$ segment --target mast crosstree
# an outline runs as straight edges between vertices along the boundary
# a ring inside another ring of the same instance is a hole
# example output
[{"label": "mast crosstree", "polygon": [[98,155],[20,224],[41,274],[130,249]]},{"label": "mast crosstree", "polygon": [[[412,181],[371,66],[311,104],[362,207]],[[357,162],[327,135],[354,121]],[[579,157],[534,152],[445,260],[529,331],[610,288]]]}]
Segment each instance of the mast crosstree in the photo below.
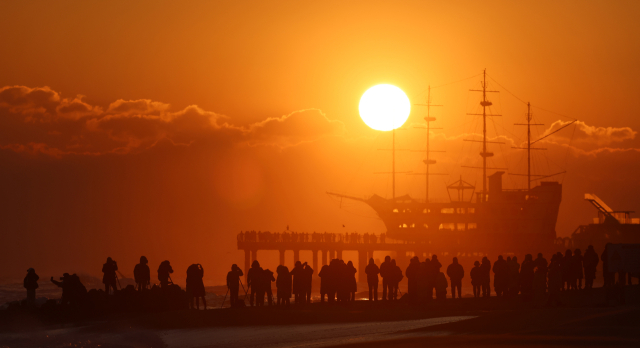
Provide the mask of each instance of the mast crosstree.
[{"label": "mast crosstree", "polygon": [[493,105],[491,101],[487,100],[487,93],[496,93],[500,91],[487,90],[486,73],[486,69],[484,69],[483,74],[483,81],[481,82],[482,90],[469,90],[471,91],[482,92],[482,101],[479,103],[482,107],[482,114],[467,113],[467,115],[475,115],[483,117],[483,141],[482,139],[483,147],[482,151],[480,155],[483,159],[483,166],[482,164],[483,174],[482,176],[483,180],[483,191],[481,197],[481,203],[485,203],[487,194],[487,168],[487,157],[492,157],[494,154],[491,152],[487,152],[487,143],[486,118],[489,116],[503,116],[496,114],[487,114],[486,108]]},{"label": "mast crosstree", "polygon": [[426,122],[426,127],[420,126],[413,128],[426,128],[427,133],[426,138],[426,159],[423,160],[426,166],[426,173],[411,173],[414,175],[425,175],[426,188],[425,191],[425,202],[429,203],[429,175],[448,175],[443,173],[430,173],[430,166],[436,164],[436,160],[432,160],[430,157],[430,152],[445,152],[443,151],[430,151],[430,131],[433,129],[443,129],[431,127],[430,123],[437,120],[436,118],[430,116],[430,107],[439,107],[444,105],[439,105],[431,104],[430,91],[430,86],[428,87],[427,104],[413,104],[419,106],[427,106],[427,117],[424,118]]}]

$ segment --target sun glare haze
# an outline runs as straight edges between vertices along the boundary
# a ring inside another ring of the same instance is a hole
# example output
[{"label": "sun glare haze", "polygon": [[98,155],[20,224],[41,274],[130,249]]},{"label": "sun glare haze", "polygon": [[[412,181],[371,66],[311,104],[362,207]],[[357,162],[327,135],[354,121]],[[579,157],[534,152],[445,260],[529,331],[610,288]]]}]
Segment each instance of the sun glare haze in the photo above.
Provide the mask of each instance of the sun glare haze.
[{"label": "sun glare haze", "polygon": [[381,131],[387,131],[401,127],[406,121],[409,116],[411,108],[409,99],[401,89],[395,86],[387,84],[382,84],[369,88],[363,95],[360,100],[359,109],[360,115],[362,119],[370,128]]}]

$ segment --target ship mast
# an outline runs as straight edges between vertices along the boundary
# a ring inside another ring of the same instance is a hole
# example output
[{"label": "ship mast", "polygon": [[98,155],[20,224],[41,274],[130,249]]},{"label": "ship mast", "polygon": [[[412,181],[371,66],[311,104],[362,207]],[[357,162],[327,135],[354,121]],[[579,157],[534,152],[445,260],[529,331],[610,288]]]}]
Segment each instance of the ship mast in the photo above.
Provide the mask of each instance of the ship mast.
[{"label": "ship mast", "polygon": [[[541,126],[545,124],[531,124],[532,116],[530,102],[527,102],[527,111],[526,115],[527,123],[525,124],[513,124],[516,125],[523,126],[527,126],[527,148],[519,147],[512,147],[515,149],[527,150],[527,192],[530,192],[531,188],[532,177],[531,170],[531,150],[546,150],[543,148],[532,148],[531,133],[531,126]],[[510,175],[525,175],[523,174],[516,174],[510,173]],[[537,176],[542,176],[540,175],[534,175]]]},{"label": "ship mast", "polygon": [[528,168],[527,175],[527,191],[529,192],[531,188],[531,133],[531,119],[530,106],[530,102],[528,102],[527,105],[527,160],[527,164]]},{"label": "ship mast", "polygon": [[[437,105],[431,104],[430,93],[430,85],[428,88],[427,104],[414,104],[420,106],[427,106],[427,117],[424,118],[427,123],[426,130],[427,130],[426,143],[426,159],[422,161],[426,166],[426,173],[416,173],[416,175],[425,175],[426,186],[425,197],[425,202],[429,203],[429,175],[446,175],[441,173],[430,173],[430,166],[437,163],[430,158],[430,152],[445,152],[443,151],[430,151],[430,130],[435,129],[443,129],[441,128],[434,128],[430,126],[430,122],[436,121],[436,118],[430,116],[430,107],[439,106],[443,105]],[[417,128],[426,128],[421,126],[416,127]]]},{"label": "ship mast", "polygon": [[[483,81],[481,82],[482,90],[470,90],[473,91],[482,92],[482,100],[480,103],[483,109],[481,114],[467,114],[470,115],[477,115],[482,116],[483,120],[483,128],[482,151],[480,155],[483,159],[483,163],[482,167],[483,173],[482,175],[483,179],[483,189],[481,197],[482,197],[481,203],[485,203],[487,200],[487,168],[487,157],[492,157],[494,154],[491,152],[487,152],[487,143],[502,143],[500,142],[488,142],[487,139],[486,118],[489,116],[500,116],[502,115],[491,114],[487,114],[487,107],[491,106],[492,102],[487,99],[487,93],[492,92],[499,92],[487,90],[486,73],[486,69],[484,69],[483,74]],[[466,140],[469,141],[474,141],[472,140]]]},{"label": "ship mast", "polygon": [[395,203],[395,173],[396,175],[395,168],[395,128],[393,128],[392,133],[392,198]]}]

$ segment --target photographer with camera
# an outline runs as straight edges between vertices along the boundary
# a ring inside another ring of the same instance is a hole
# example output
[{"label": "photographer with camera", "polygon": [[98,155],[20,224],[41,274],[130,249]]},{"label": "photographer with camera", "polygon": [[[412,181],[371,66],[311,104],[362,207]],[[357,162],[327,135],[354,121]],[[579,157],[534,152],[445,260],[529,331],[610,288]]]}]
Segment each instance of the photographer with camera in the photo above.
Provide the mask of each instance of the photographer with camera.
[{"label": "photographer with camera", "polygon": [[105,285],[105,293],[110,295],[110,289],[112,289],[114,294],[117,288],[116,285],[117,281],[116,277],[116,272],[118,269],[117,263],[110,257],[108,257],[106,262],[103,266],[102,271],[104,273],[103,278],[103,282]]},{"label": "photographer with camera", "polygon": [[205,288],[203,282],[203,278],[204,272],[203,268],[201,264],[193,264],[187,268],[186,291],[188,295],[189,299],[189,307],[193,309],[193,301],[195,297],[195,309],[198,310],[199,308],[199,299],[202,298],[203,306],[206,311]]}]

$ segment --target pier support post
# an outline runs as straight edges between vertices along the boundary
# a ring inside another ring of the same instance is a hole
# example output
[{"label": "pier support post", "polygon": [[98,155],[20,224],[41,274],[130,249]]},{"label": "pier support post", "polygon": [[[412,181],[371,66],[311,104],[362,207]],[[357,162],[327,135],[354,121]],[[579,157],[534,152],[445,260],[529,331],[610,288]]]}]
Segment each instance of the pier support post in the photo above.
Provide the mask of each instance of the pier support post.
[{"label": "pier support post", "polygon": [[253,261],[257,260],[257,250],[252,250],[251,253],[251,261],[253,264]]},{"label": "pier support post", "polygon": [[280,265],[284,265],[285,257],[285,250],[279,250],[279,263]]},{"label": "pier support post", "polygon": [[337,257],[338,259],[342,259],[342,250],[337,250]]},{"label": "pier support post", "polygon": [[299,249],[295,249],[293,250],[294,256],[294,266],[295,264],[295,263],[299,261]]},{"label": "pier support post", "polygon": [[[327,257],[328,251],[322,250],[320,251],[322,258],[322,266],[328,265],[327,264]],[[318,271],[319,273],[319,270]]]},{"label": "pier support post", "polygon": [[318,264],[318,250],[312,250],[313,256],[312,258],[313,266],[314,273],[317,275],[319,273]]},{"label": "pier support post", "polygon": [[358,253],[358,269],[359,277],[358,275],[359,282],[366,282],[367,280],[365,272],[365,268],[367,264],[367,251],[363,250],[359,250]]},{"label": "pier support post", "polygon": [[247,249],[244,250],[245,254],[245,263],[244,268],[245,282],[248,276],[248,272],[250,265],[251,260],[250,259],[250,251]]}]

